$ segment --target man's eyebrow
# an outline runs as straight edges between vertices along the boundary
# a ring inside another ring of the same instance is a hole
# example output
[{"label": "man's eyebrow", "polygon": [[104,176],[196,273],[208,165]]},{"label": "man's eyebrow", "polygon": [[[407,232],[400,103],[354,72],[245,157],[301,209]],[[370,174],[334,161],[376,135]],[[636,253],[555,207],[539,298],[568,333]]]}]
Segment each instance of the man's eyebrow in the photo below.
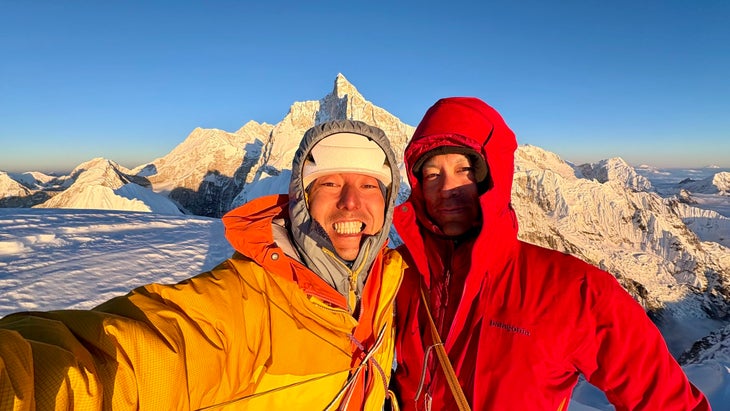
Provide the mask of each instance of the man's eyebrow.
[{"label": "man's eyebrow", "polygon": [[[466,158],[461,158],[451,163],[451,165],[458,166],[465,164],[472,166],[472,162],[470,159]],[[439,168],[439,166],[435,164],[430,159],[425,162],[421,168],[424,169],[428,167],[437,168]]]}]

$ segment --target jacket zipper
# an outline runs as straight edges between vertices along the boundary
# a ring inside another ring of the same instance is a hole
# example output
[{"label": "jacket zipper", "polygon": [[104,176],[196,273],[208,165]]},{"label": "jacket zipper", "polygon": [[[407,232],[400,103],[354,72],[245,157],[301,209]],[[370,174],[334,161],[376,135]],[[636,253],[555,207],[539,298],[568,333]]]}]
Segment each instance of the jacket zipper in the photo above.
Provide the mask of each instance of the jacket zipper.
[{"label": "jacket zipper", "polygon": [[447,312],[449,308],[450,298],[450,289],[449,289],[451,277],[451,270],[447,268],[444,273],[443,295],[444,300],[443,301],[442,307],[439,311],[439,319],[438,330],[439,334],[445,342],[444,333],[445,335],[444,323]]},{"label": "jacket zipper", "polygon": [[[348,305],[347,309],[349,313],[353,313],[359,299],[359,296],[357,292],[357,283],[359,275],[363,268],[366,260],[364,258],[360,266],[352,270],[337,257],[331,250],[324,248],[321,249],[325,254],[330,256],[336,263],[341,265],[349,273],[348,278],[349,282],[348,297]],[[364,253],[369,254],[369,243],[365,252]]]}]

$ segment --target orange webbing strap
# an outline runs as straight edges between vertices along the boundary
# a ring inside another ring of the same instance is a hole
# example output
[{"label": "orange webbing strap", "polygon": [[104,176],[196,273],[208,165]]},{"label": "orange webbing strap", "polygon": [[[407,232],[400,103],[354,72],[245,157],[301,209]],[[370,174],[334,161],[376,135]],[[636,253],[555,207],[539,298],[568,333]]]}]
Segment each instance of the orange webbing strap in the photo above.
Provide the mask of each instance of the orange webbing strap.
[{"label": "orange webbing strap", "polygon": [[470,411],[471,409],[456,376],[455,372],[452,366],[439,335],[429,308],[429,303],[424,292],[423,287],[419,287],[422,299],[429,321],[432,338],[437,357],[446,377],[447,382],[449,386],[460,411]]},{"label": "orange webbing strap", "polygon": [[[377,364],[374,358],[375,353],[379,350],[385,339],[387,324],[384,324],[379,333],[372,347],[362,360],[359,366],[355,367],[350,377],[329,405],[325,409],[325,411],[332,409],[339,401],[340,404],[337,410],[345,410],[349,408],[350,401],[354,391],[355,383],[369,362]],[[385,379],[384,373],[382,374],[386,396],[388,393],[388,383]],[[352,341],[356,342],[357,340]]]}]

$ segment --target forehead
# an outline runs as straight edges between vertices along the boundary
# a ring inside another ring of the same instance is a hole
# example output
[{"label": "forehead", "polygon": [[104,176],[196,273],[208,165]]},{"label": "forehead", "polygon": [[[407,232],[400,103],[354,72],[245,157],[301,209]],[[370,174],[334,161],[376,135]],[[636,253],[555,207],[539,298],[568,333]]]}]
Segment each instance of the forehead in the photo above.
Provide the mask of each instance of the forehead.
[{"label": "forehead", "polygon": [[314,180],[315,181],[327,180],[332,179],[339,179],[353,181],[366,181],[371,180],[377,183],[378,179],[374,177],[365,174],[357,173],[333,173],[329,174],[326,174],[319,177]]},{"label": "forehead", "polygon": [[470,164],[470,159],[466,155],[458,153],[449,153],[445,154],[441,154],[435,155],[427,159],[423,164],[423,168],[430,167],[439,167],[451,165],[465,164]]}]

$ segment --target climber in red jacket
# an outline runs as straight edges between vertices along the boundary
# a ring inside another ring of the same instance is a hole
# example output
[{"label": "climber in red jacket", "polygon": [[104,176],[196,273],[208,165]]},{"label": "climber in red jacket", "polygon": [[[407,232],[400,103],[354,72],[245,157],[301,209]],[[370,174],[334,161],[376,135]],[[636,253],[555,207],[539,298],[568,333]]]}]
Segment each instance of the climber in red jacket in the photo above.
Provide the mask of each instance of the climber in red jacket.
[{"label": "climber in red jacket", "polygon": [[688,379],[669,351],[660,333],[643,310],[610,274],[571,256],[520,241],[517,237],[518,225],[510,200],[514,166],[515,136],[495,110],[477,98],[457,97],[438,100],[425,114],[405,152],[406,167],[412,191],[408,200],[396,208],[394,224],[404,243],[399,248],[409,266],[397,299],[397,357],[396,386],[404,410],[423,410],[566,410],[573,389],[581,373],[589,382],[602,390],[617,410],[710,410],[707,399]]}]

